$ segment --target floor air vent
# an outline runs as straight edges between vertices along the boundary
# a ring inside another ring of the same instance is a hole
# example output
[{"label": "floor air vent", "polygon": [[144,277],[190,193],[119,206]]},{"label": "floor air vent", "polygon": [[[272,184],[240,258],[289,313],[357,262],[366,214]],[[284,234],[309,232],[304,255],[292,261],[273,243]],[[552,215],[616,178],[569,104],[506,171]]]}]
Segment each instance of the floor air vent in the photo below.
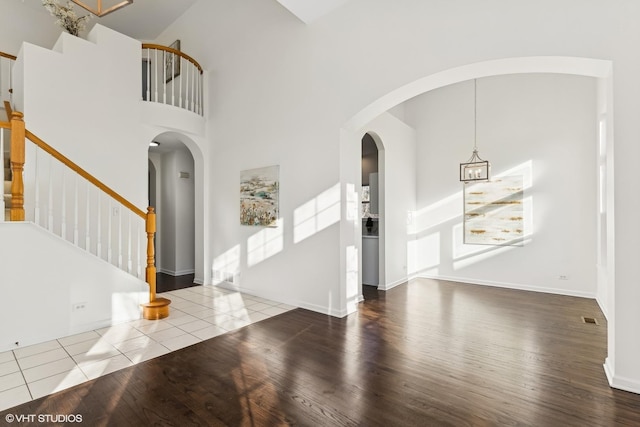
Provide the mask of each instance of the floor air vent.
[{"label": "floor air vent", "polygon": [[598,325],[598,323],[596,319],[592,317],[587,317],[583,316],[581,317],[583,322],[583,323],[590,324]]}]

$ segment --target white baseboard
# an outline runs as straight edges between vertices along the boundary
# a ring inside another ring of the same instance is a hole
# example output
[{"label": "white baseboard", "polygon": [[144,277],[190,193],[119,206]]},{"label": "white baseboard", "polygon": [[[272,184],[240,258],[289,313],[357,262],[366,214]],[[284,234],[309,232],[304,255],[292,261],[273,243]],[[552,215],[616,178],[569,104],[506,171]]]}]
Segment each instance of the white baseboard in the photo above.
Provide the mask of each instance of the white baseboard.
[{"label": "white baseboard", "polygon": [[593,299],[597,298],[595,292],[584,292],[559,288],[551,288],[512,283],[477,280],[472,280],[465,278],[451,276],[447,276],[420,274],[415,277],[428,279],[441,280],[478,285],[489,286],[504,288],[553,294],[580,297]]},{"label": "white baseboard", "polygon": [[[245,289],[241,289],[233,283],[226,281],[222,281],[212,286],[213,286],[232,291],[241,292],[250,295],[275,301],[293,306],[302,308],[319,313],[328,315],[340,318],[344,317],[350,313],[348,309],[342,310],[338,310],[314,304],[302,302],[282,301],[281,297],[265,293],[260,293]],[[354,311],[355,309],[355,303],[354,305]]]},{"label": "white baseboard", "polygon": [[385,285],[379,285],[377,289],[383,291],[387,291],[397,286],[404,284],[408,282],[408,279],[401,279],[396,281],[395,281]]},{"label": "white baseboard", "polygon": [[161,273],[173,276],[180,276],[190,274],[194,274],[195,270],[194,269],[182,270],[175,271],[162,268],[158,268],[156,272]]},{"label": "white baseboard", "polygon": [[615,375],[612,368],[608,357],[603,365],[605,372],[605,374],[608,380],[610,387],[637,394],[640,394],[640,381],[634,380],[627,378]]},{"label": "white baseboard", "polygon": [[608,313],[606,309],[605,304],[602,303],[600,299],[596,295],[596,301],[604,316],[608,321]]}]

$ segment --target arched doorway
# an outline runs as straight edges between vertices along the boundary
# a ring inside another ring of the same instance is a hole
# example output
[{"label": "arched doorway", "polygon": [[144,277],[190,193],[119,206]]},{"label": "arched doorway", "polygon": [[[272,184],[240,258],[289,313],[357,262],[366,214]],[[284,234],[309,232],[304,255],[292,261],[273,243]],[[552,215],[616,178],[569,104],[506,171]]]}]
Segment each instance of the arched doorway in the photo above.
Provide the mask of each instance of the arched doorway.
[{"label": "arched doorway", "polygon": [[182,142],[177,134],[165,133],[155,137],[149,148],[149,161],[150,165],[149,178],[149,198],[150,206],[154,206],[157,212],[156,253],[156,265],[158,273],[158,292],[193,286],[196,268],[196,240],[195,161],[190,149]]},{"label": "arched doorway", "polygon": [[[363,133],[368,131],[368,124],[394,107],[414,97],[435,89],[456,83],[483,77],[511,74],[538,73],[572,74],[582,76],[595,77],[598,81],[598,106],[601,119],[604,123],[601,139],[604,143],[606,155],[603,161],[609,170],[613,161],[613,139],[611,130],[612,116],[611,106],[612,102],[611,61],[578,58],[540,57],[538,58],[513,58],[472,64],[434,74],[415,81],[385,95],[363,109],[343,126],[341,134],[341,164],[345,166],[341,170],[341,180],[344,187],[349,188],[350,183],[358,182],[360,168],[354,167],[361,160],[355,158],[353,148],[356,144],[360,144]],[[598,274],[598,300],[611,315],[614,308],[614,245],[613,238],[601,232],[597,241],[603,269]],[[346,311],[351,312],[357,309],[358,294],[348,279],[350,273],[345,269],[341,274],[346,304]],[[608,214],[598,219],[598,229],[613,229],[613,215],[614,205],[612,197],[600,197],[606,201],[604,208]],[[361,236],[357,231],[351,239],[348,220],[346,217],[341,249],[346,253],[351,246],[358,247]],[[607,175],[602,177],[604,183],[598,190],[599,195],[613,194],[613,178]],[[613,326],[609,323],[609,347],[612,348]],[[412,219],[409,215],[405,220],[409,225]],[[385,267],[389,268],[389,259],[385,259]],[[403,261],[394,256],[394,261],[399,263]],[[348,165],[352,165],[353,171],[349,172]]]},{"label": "arched doorway", "polygon": [[384,274],[380,274],[380,264],[384,265],[384,259],[381,260],[380,241],[384,239],[384,229],[381,225],[382,214],[384,207],[381,202],[382,185],[384,181],[380,180],[382,169],[380,163],[382,158],[377,140],[369,133],[365,133],[362,139],[362,172],[361,177],[362,189],[361,193],[362,243],[362,285],[367,286],[378,287]]}]

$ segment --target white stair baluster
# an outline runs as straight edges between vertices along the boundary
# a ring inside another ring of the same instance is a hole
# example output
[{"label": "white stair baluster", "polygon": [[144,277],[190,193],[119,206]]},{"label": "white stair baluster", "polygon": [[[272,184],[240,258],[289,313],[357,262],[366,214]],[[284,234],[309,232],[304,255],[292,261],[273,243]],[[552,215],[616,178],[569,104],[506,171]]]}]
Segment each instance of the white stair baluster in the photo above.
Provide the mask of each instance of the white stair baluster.
[{"label": "white stair baluster", "polygon": [[128,227],[127,258],[127,272],[130,273],[132,272],[132,237],[132,231],[131,214],[132,214],[128,209],[127,211],[128,223]]},{"label": "white stair baluster", "polygon": [[97,231],[96,254],[97,256],[102,259],[102,242],[101,238],[102,236],[101,209],[102,208],[101,203],[101,193],[97,193],[97,202],[96,200],[97,205]]},{"label": "white stair baluster", "polygon": [[167,84],[166,85],[167,77],[167,62],[169,57],[169,53],[164,51],[163,52],[163,60],[164,58],[162,71],[163,77],[162,81],[163,103],[166,104],[166,96],[167,88],[166,90]]},{"label": "white stair baluster", "polygon": [[138,218],[138,220],[136,230],[137,241],[136,254],[137,263],[136,276],[141,279],[141,270],[142,272],[141,265],[141,239],[140,222]]},{"label": "white stair baluster", "polygon": [[196,93],[195,88],[196,87],[195,83],[195,79],[196,73],[195,75],[196,68],[192,63],[190,69],[191,70],[190,75],[191,75],[190,88],[189,92],[191,101],[190,106],[191,104],[190,111],[196,112],[196,106],[195,97]]},{"label": "white stair baluster", "polygon": [[155,74],[154,83],[155,95],[154,100],[155,102],[159,102],[158,91],[158,69],[160,65],[158,62],[158,50],[154,49],[155,62],[154,63],[154,76]]},{"label": "white stair baluster", "polygon": [[[182,106],[183,103],[182,98],[182,80],[180,80],[180,86],[178,86],[178,102],[176,105],[176,107],[178,107]],[[180,57],[180,67],[182,67],[182,57]],[[181,68],[180,68],[181,70],[183,69]]]},{"label": "white stair baluster", "polygon": [[177,54],[171,53],[172,63],[171,61],[172,66],[170,71],[172,79],[171,82],[171,104],[172,106],[176,106],[175,97],[175,84],[176,78],[174,75],[174,65],[176,60],[179,60],[179,55],[177,58]]},{"label": "white stair baluster", "polygon": [[78,204],[79,200],[78,185],[78,175],[74,174],[73,176],[74,180],[74,220],[73,237],[73,241],[74,245],[79,246],[79,217]]},{"label": "white stair baluster", "polygon": [[53,157],[49,157],[49,162],[48,197],[48,223],[47,221],[48,230],[53,233],[54,231],[54,223],[53,219],[54,215],[53,206],[53,169],[54,165],[53,161]]},{"label": "white stair baluster", "polygon": [[146,54],[147,60],[147,83],[146,92],[147,96],[146,100],[151,102],[151,97],[150,99],[151,93],[151,60],[150,51],[147,47],[147,56]]},{"label": "white stair baluster", "polygon": [[122,268],[123,261],[122,246],[122,211],[121,213],[122,206],[118,203],[117,211],[118,215],[118,268]]},{"label": "white stair baluster", "polygon": [[34,200],[34,223],[40,226],[40,211],[39,200],[40,196],[39,173],[39,155],[40,149],[36,145],[35,150],[34,161],[35,177]]},{"label": "white stair baluster", "polygon": [[86,180],[86,199],[85,222],[85,250],[91,253],[90,222],[90,196],[91,184]]},{"label": "white stair baluster", "polygon": [[66,188],[65,169],[62,169],[61,173],[62,179],[62,196],[61,200],[62,204],[61,215],[62,220],[61,227],[61,237],[66,240],[67,239],[66,234]]},{"label": "white stair baluster", "polygon": [[110,197],[109,199],[107,217],[108,215],[108,222],[107,241],[108,239],[107,248],[107,261],[112,264],[112,207],[112,202]]}]

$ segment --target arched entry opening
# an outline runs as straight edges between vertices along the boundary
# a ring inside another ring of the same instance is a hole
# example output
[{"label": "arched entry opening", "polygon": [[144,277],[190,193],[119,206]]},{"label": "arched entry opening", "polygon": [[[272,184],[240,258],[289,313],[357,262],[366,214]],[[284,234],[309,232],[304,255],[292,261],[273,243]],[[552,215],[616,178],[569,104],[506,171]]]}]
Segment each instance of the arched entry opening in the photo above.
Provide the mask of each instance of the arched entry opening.
[{"label": "arched entry opening", "polygon": [[184,136],[168,132],[156,136],[149,148],[149,198],[150,206],[154,206],[157,212],[156,253],[156,265],[158,274],[157,287],[159,292],[193,286],[196,273],[196,263],[198,248],[196,240],[196,174],[194,157],[189,147],[183,142]]},{"label": "arched entry opening", "polygon": [[[514,74],[545,73],[594,77],[597,81],[597,97],[600,156],[597,167],[600,183],[596,191],[601,202],[600,209],[605,213],[598,216],[597,233],[598,264],[596,297],[607,317],[614,317],[615,305],[614,236],[611,232],[614,228],[613,216],[614,211],[613,167],[612,99],[613,95],[611,70],[612,66],[610,61],[579,58],[548,57],[514,58],[476,63],[430,75],[400,88],[380,98],[362,110],[343,126],[341,134],[341,179],[343,187],[348,189],[351,184],[359,182],[359,158],[354,157],[354,147],[360,144],[363,133],[370,131],[372,122],[384,116],[386,112],[412,98],[438,88],[478,78]],[[344,291],[347,313],[356,310],[361,294],[349,278],[354,273],[344,269],[341,273],[341,281]],[[351,237],[347,215],[345,216],[341,244],[343,253],[348,254],[350,247],[360,247],[361,230],[357,229]],[[390,271],[401,271],[410,261],[410,251],[400,256],[393,250],[394,256],[385,258],[385,270]],[[391,214],[387,213],[387,228],[393,226],[400,230],[400,221],[405,221],[404,227],[407,235],[415,224],[409,209],[404,217],[399,214],[395,225],[389,223]],[[610,357],[614,349],[614,321],[608,324]],[[388,282],[380,284],[387,288],[394,284],[393,278],[384,278]],[[386,145],[387,158],[391,159],[394,154]],[[612,358],[608,358],[605,367],[608,372],[614,370],[608,366]],[[410,279],[411,275],[406,273],[404,279]],[[348,202],[348,193],[343,202]],[[396,205],[388,202],[389,206]]]},{"label": "arched entry opening", "polygon": [[362,151],[361,174],[361,214],[362,246],[361,254],[362,266],[362,286],[369,286],[378,288],[384,277],[384,244],[380,244],[384,239],[384,149],[380,137],[373,132],[368,132],[363,135],[361,147]]}]

